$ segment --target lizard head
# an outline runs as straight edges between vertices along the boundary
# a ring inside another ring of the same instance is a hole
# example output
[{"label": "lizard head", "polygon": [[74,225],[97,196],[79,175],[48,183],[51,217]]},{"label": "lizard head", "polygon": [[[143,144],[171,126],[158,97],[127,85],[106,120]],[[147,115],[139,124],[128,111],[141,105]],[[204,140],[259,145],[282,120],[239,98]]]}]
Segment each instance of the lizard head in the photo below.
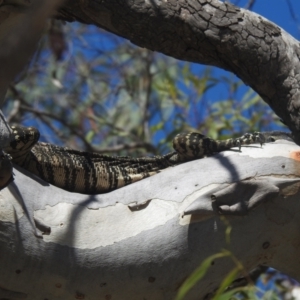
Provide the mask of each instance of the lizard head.
[{"label": "lizard head", "polygon": [[6,147],[5,146],[4,151],[12,156],[13,158],[22,156],[31,150],[32,147],[36,144],[39,139],[40,135],[38,130],[33,127],[25,127],[21,126],[17,125],[19,126],[11,126],[12,131],[12,135],[10,144]]}]

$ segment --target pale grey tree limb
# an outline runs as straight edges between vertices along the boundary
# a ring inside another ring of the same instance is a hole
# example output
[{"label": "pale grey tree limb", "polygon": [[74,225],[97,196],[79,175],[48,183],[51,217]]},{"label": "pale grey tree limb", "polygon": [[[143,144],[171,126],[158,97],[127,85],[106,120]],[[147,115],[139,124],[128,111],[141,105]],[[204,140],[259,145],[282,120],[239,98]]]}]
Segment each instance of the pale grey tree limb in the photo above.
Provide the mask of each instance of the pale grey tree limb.
[{"label": "pale grey tree limb", "polygon": [[[241,148],[243,152],[228,151],[216,156],[187,163],[167,169],[154,176],[107,194],[92,196],[70,193],[49,185],[39,179],[29,178],[27,174],[16,170],[14,183],[1,192],[0,234],[1,264],[0,281],[2,288],[26,295],[28,299],[61,299],[65,300],[83,297],[90,299],[173,299],[183,281],[205,258],[226,248],[230,250],[242,263],[246,273],[258,265],[268,265],[280,270],[300,280],[300,265],[298,258],[299,248],[300,204],[299,199],[300,176],[299,147],[290,142],[279,141],[273,144]],[[208,275],[192,290],[187,299],[201,299],[213,292],[234,265],[228,257],[215,261],[208,271]],[[225,233],[226,225],[222,220],[222,215],[232,227],[230,244],[226,243]],[[244,203],[242,215],[236,203]],[[188,211],[195,204],[198,211]],[[224,206],[231,208],[224,211]]]}]

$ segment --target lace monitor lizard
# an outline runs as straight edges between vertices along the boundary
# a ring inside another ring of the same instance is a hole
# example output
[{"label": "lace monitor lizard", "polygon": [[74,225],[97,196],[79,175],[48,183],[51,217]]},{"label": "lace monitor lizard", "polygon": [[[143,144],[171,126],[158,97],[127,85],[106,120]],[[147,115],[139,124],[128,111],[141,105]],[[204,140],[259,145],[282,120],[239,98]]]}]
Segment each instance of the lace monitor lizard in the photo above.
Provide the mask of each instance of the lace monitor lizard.
[{"label": "lace monitor lizard", "polygon": [[245,134],[241,137],[224,140],[215,140],[207,137],[199,133],[193,132],[185,134],[178,134],[173,141],[174,152],[160,156],[134,158],[123,156],[110,156],[74,150],[65,147],[61,147],[46,143],[38,142],[40,135],[38,130],[32,127],[11,126],[13,135],[10,145],[3,150],[10,155],[13,163],[18,165],[41,178],[47,182],[66,190],[73,192],[88,194],[97,194],[111,191],[155,174],[167,167],[192,160],[202,158],[235,147],[241,148],[241,146],[253,143],[258,143],[262,144],[279,138],[292,139],[287,133],[276,132]]}]

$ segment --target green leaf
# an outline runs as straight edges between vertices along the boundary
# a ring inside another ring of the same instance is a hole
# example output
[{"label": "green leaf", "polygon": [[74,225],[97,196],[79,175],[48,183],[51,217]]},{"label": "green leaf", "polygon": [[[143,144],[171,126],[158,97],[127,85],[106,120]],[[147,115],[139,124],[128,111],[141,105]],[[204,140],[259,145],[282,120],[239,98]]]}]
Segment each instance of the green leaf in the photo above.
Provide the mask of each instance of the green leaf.
[{"label": "green leaf", "polygon": [[92,143],[92,141],[95,135],[95,132],[91,130],[86,134],[85,138],[88,143]]},{"label": "green leaf", "polygon": [[236,279],[237,275],[241,270],[242,269],[238,266],[229,272],[229,273],[223,280],[214,297],[213,296],[213,300],[219,300],[219,298],[218,298],[231,283]]},{"label": "green leaf", "polygon": [[[242,287],[236,288],[222,294],[218,295],[218,297],[215,297],[212,299],[217,300],[222,300],[245,299],[249,299],[254,300],[258,299],[256,295],[255,294],[256,288],[252,286],[248,286],[246,287]],[[247,298],[240,296],[239,293],[242,293],[242,295],[247,295]],[[233,296],[237,295],[236,296],[236,297]]]},{"label": "green leaf", "polygon": [[202,279],[211,265],[214,260],[220,258],[232,255],[229,251],[225,250],[221,252],[213,255],[205,259],[202,263],[185,281],[179,290],[177,296],[174,300],[182,300],[188,292],[198,281]]}]

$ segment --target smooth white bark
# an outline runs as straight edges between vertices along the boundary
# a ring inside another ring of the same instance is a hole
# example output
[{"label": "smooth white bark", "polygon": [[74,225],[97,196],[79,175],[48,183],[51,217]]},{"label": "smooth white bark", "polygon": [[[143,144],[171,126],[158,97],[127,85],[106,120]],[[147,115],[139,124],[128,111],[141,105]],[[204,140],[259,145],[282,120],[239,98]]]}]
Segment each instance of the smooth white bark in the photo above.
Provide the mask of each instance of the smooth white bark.
[{"label": "smooth white bark", "polygon": [[[27,295],[28,299],[103,299],[173,299],[181,283],[204,259],[224,248],[229,249],[240,259],[247,271],[260,264],[269,265],[299,279],[300,262],[298,258],[300,243],[299,231],[300,225],[299,179],[300,171],[298,157],[300,153],[298,146],[290,142],[280,141],[262,146],[242,147],[242,153],[230,151],[211,157],[183,164],[166,170],[157,175],[107,194],[92,196],[70,193],[44,183],[38,179],[32,179],[15,169],[15,182],[1,192],[0,237],[0,280],[2,288]],[[189,295],[188,299],[198,299],[213,291],[234,265],[230,259],[224,258],[214,262],[207,275]],[[226,244],[225,237],[226,226],[219,212],[220,207],[232,207],[226,218],[232,227],[230,245]],[[244,184],[257,187],[249,195],[249,186],[244,190]],[[235,202],[244,204],[243,208],[235,206]],[[212,195],[217,197],[216,201],[211,200]],[[227,197],[220,196],[224,190]],[[253,210],[253,203],[258,206]]]}]

